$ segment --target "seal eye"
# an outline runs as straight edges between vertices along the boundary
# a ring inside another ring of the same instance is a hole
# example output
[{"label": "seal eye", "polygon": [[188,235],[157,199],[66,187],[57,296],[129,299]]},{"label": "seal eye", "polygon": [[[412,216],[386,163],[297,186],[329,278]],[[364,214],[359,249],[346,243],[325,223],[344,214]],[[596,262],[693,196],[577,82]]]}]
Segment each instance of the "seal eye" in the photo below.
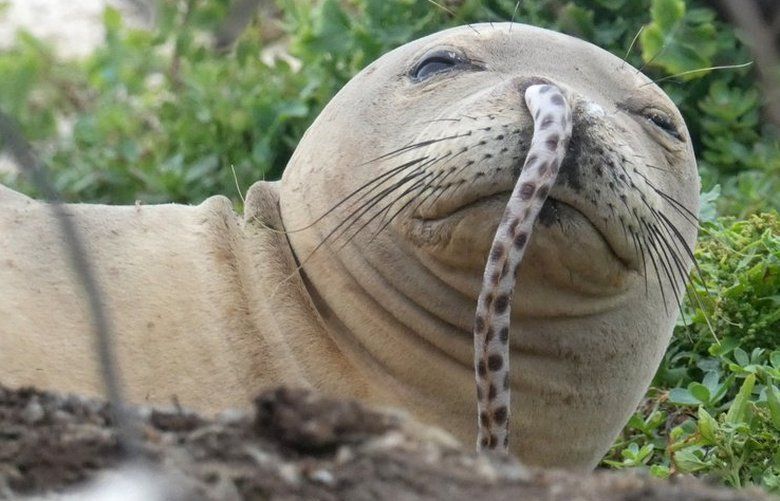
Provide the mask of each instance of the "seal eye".
[{"label": "seal eye", "polygon": [[646,113],[647,119],[654,125],[673,137],[680,140],[682,136],[669,116],[657,110],[652,110]]},{"label": "seal eye", "polygon": [[420,81],[424,80],[434,75],[449,71],[458,65],[463,62],[462,57],[451,51],[437,51],[426,56],[414,67],[411,73],[411,77],[415,80]]}]

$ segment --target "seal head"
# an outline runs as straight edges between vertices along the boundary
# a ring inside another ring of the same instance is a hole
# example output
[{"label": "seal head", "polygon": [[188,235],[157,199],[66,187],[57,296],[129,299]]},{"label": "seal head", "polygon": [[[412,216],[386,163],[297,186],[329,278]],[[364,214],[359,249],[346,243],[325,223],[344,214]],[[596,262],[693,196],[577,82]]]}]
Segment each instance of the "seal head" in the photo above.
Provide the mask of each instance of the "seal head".
[{"label": "seal head", "polygon": [[586,468],[595,466],[637,405],[657,367],[671,333],[695,242],[699,184],[690,136],[674,103],[644,75],[617,57],[576,38],[525,25],[504,23],[475,25],[447,30],[400,47],[371,64],[341,90],[306,133],[282,178],[279,209],[295,255],[302,266],[305,282],[337,345],[361,370],[385,381],[392,401],[472,442],[475,435],[472,322],[482,274],[492,239],[529,147],[534,122],[523,102],[524,90],[535,83],[550,83],[565,91],[573,111],[572,138],[556,184],[551,189],[520,270],[512,311],[510,384],[515,395],[511,412],[514,451],[531,464]]}]

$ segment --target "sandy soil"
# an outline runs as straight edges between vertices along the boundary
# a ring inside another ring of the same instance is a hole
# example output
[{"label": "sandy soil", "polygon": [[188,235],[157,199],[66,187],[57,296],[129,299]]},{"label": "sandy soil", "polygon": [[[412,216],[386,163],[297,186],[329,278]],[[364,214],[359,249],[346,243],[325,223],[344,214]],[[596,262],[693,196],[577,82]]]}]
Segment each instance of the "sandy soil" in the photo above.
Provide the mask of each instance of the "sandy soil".
[{"label": "sandy soil", "polygon": [[632,472],[599,472],[589,475],[527,469],[510,456],[476,455],[471,448],[465,449],[442,430],[425,426],[399,415],[368,409],[352,401],[328,399],[306,390],[273,389],[256,398],[254,413],[227,412],[212,421],[182,411],[138,410],[141,460],[131,465],[124,463],[105,403],[78,397],[66,397],[28,389],[12,391],[0,387],[0,499],[39,499],[64,501],[113,500],[173,501],[184,500],[414,500],[473,501],[477,499],[503,500],[596,501],[725,501],[770,499],[757,491],[738,491],[715,488],[693,478],[679,478],[665,482]]}]

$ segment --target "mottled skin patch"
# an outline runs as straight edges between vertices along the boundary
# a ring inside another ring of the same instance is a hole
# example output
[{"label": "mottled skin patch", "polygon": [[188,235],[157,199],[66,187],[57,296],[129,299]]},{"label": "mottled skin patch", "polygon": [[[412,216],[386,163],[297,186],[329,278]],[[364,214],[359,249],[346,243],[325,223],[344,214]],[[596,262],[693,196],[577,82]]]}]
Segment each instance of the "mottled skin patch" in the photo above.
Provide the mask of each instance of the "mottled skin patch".
[{"label": "mottled skin patch", "polygon": [[[534,131],[529,152],[497,230],[484,273],[482,290],[479,296],[474,327],[475,370],[478,400],[478,449],[496,449],[507,452],[509,431],[510,387],[507,383],[509,375],[509,349],[508,336],[511,312],[511,300],[514,294],[516,275],[505,270],[516,270],[522,260],[531,232],[563,160],[572,131],[571,110],[560,89],[552,85],[532,85],[525,91],[525,100],[529,110],[534,117]],[[502,333],[496,338],[492,332]]]}]

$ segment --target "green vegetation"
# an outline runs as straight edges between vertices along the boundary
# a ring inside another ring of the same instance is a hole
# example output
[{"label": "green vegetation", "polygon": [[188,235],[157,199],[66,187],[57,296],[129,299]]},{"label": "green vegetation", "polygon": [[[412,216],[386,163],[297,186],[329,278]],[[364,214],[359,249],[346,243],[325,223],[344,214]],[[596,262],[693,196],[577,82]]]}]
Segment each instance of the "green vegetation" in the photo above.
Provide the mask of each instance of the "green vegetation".
[{"label": "green vegetation", "polygon": [[[16,47],[0,54],[0,107],[14,116],[52,170],[57,186],[68,200],[121,203],[170,201],[195,203],[216,192],[239,198],[233,171],[242,190],[259,178],[277,178],[305,129],[329,99],[354,73],[387,50],[440,28],[469,22],[510,20],[515,12],[516,0],[441,0],[451,11],[440,10],[425,0],[278,0],[287,49],[302,65],[300,72],[281,59],[272,69],[258,57],[268,44],[264,38],[269,21],[260,18],[244,32],[232,50],[222,53],[213,50],[209,37],[227,13],[227,0],[165,1],[156,33],[127,29],[115,10],[106,10],[107,44],[84,62],[56,61],[50,48],[22,33]],[[706,198],[700,246],[697,251],[701,274],[695,273],[679,327],[649,393],[604,462],[612,468],[642,467],[661,477],[683,472],[714,476],[731,485],[757,484],[780,493],[780,285],[780,148],[776,131],[760,122],[761,95],[756,86],[754,67],[691,73],[659,81],[686,116],[696,150]],[[655,79],[712,66],[745,63],[751,56],[728,25],[702,0],[523,0],[515,19],[582,37],[624,58],[636,35],[638,41],[626,58]],[[4,180],[33,194],[20,178]]]},{"label": "green vegetation", "polygon": [[696,255],[702,275],[694,273],[688,300],[683,309],[688,325],[682,319],[644,403],[631,419],[605,461],[611,468],[648,467],[652,473],[665,477],[673,471],[714,475],[734,486],[756,484],[780,493],[780,345],[780,215],[767,212],[741,221],[727,217],[704,223]]}]

